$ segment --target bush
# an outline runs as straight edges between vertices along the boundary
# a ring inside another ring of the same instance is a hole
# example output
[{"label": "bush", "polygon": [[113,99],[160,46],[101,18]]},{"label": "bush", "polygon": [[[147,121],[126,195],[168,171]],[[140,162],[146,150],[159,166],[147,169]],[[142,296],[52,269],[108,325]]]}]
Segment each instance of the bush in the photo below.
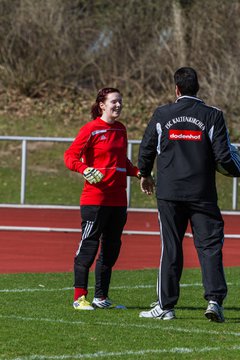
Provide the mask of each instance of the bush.
[{"label": "bush", "polygon": [[90,91],[95,92],[100,87],[109,85],[119,87],[125,95],[136,99],[140,98],[152,102],[164,103],[173,99],[173,73],[178,67],[186,65],[195,67],[199,73],[201,87],[199,95],[208,103],[220,107],[226,112],[228,124],[235,137],[239,136],[238,117],[240,107],[238,99],[238,87],[240,76],[238,61],[240,54],[239,42],[240,38],[240,20],[239,16],[240,4],[238,0],[230,2],[225,0],[200,1],[194,0],[151,0],[147,1],[137,0],[128,1],[102,0],[42,0],[38,1],[26,0],[0,0],[0,84],[3,89],[16,88],[24,95],[37,98],[56,91],[61,94],[64,88],[78,96]]}]

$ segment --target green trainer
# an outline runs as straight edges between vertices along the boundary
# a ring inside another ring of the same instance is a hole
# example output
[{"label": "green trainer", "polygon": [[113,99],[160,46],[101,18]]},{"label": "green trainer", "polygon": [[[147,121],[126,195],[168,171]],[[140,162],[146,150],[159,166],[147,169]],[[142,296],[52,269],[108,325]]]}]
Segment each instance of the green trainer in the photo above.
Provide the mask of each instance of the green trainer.
[{"label": "green trainer", "polygon": [[74,309],[79,310],[94,310],[94,308],[95,307],[91,306],[90,302],[87,301],[85,296],[83,295],[80,297],[75,301],[74,301],[73,305]]}]

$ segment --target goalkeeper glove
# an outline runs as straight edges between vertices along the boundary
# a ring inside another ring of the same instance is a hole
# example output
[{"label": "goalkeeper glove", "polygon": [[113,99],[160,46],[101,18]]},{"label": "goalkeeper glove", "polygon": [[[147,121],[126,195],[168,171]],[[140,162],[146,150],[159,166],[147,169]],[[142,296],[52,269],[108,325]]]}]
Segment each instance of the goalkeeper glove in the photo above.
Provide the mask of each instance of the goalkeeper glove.
[{"label": "goalkeeper glove", "polygon": [[83,175],[86,181],[87,180],[90,184],[94,184],[97,183],[101,181],[103,177],[103,174],[98,170],[94,168],[90,167],[89,167],[84,170]]}]

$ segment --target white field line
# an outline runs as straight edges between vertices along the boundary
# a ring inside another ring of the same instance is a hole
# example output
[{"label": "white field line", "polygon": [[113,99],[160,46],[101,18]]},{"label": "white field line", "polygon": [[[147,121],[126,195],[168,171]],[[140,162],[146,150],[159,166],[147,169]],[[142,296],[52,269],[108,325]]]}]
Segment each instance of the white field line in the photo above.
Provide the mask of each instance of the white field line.
[{"label": "white field line", "polygon": [[61,319],[41,318],[26,317],[11,315],[0,315],[0,319],[7,319],[15,321],[38,322],[43,322],[53,324],[76,325],[82,325],[92,327],[101,326],[107,326],[127,328],[136,328],[153,329],[165,332],[166,331],[170,331],[191,334],[193,333],[198,334],[216,335],[223,336],[221,335],[229,336],[240,337],[240,332],[227,331],[219,330],[221,331],[211,330],[207,330],[191,328],[187,329],[186,327],[177,327],[173,325],[171,326],[164,326],[160,327],[158,319],[153,321],[156,325],[152,324],[146,322],[145,324],[139,323],[127,323],[100,321],[95,321],[91,323],[82,320],[74,321]]},{"label": "white field line", "polygon": [[[64,360],[71,359],[69,360],[101,358],[109,357],[107,358],[115,357],[120,356],[118,357],[132,356],[134,357],[139,356],[143,356],[149,354],[197,354],[214,352],[231,351],[240,351],[240,346],[236,346],[224,347],[214,347],[192,348],[187,347],[179,348],[178,347],[167,349],[148,349],[135,351],[129,350],[118,352],[107,352],[101,351],[93,353],[78,354],[52,355],[31,355],[22,357],[12,358],[8,360]],[[5,359],[0,356],[0,359],[5,360]]]},{"label": "white field line", "polygon": [[[73,290],[73,287],[57,288],[45,288],[45,286],[41,284],[40,283],[39,288],[28,288],[8,289],[0,289],[0,293],[12,293],[33,292],[49,292],[64,291],[68,291]],[[137,285],[135,286],[113,286],[112,285],[111,290],[129,290],[134,289],[132,290],[154,288],[157,286],[155,285]],[[183,288],[190,287],[202,287],[202,283],[194,283],[184,284],[180,284],[180,287],[185,287]],[[239,284],[227,283],[228,286],[236,285],[237,286]],[[88,289],[94,289],[94,287],[89,285]]]}]

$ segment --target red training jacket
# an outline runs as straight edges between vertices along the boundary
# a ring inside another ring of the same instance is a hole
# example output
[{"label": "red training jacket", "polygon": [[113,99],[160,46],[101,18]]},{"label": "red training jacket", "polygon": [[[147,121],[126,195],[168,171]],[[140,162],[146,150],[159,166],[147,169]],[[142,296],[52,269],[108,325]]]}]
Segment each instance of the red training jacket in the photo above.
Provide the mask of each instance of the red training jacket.
[{"label": "red training jacket", "polygon": [[83,126],[80,130],[77,136],[71,145],[64,153],[64,160],[66,165],[70,170],[78,172],[82,174],[87,167],[92,167],[97,169],[102,172],[104,176],[100,183],[95,184],[91,184],[86,181],[80,199],[80,205],[127,206],[126,187],[127,187],[126,176],[137,176],[138,170],[127,157],[127,134],[125,126],[121,122],[116,121],[112,124],[107,123],[100,118],[96,118]]}]

